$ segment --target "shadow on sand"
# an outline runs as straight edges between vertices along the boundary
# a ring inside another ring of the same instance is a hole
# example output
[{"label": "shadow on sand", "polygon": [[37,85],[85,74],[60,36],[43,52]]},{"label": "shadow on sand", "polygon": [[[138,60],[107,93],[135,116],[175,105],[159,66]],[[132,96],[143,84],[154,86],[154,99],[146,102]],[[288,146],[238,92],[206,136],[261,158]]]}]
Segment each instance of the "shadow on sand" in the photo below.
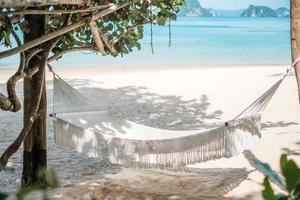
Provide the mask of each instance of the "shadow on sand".
[{"label": "shadow on sand", "polygon": [[296,141],[298,142],[295,142],[296,147],[292,149],[290,148],[282,148],[282,150],[285,154],[289,155],[300,156],[300,141]]},{"label": "shadow on sand", "polygon": [[[52,124],[48,122],[49,152],[48,156],[49,166],[55,169],[65,185],[61,190],[63,194],[70,199],[75,199],[89,192],[89,194],[100,194],[96,197],[112,197],[110,199],[115,199],[120,195],[127,199],[144,199],[148,196],[158,199],[169,199],[170,196],[178,196],[187,199],[224,199],[224,195],[239,184],[243,180],[247,178],[248,172],[244,168],[226,169],[199,169],[188,174],[180,175],[165,174],[166,172],[161,172],[150,170],[139,170],[123,168],[117,165],[113,165],[107,161],[93,158],[89,158],[72,150],[67,150],[56,145],[53,140],[53,133]],[[81,91],[88,97],[107,108],[109,111],[129,120],[149,126],[166,129],[177,130],[187,130],[212,127],[215,124],[205,123],[208,121],[220,120],[222,114],[222,110],[211,110],[208,95],[202,95],[199,99],[185,100],[179,96],[169,95],[161,95],[149,92],[146,87],[129,86],[113,89],[87,88],[93,82],[83,79],[75,79],[67,82],[74,86],[81,87]],[[263,128],[282,127],[297,124],[292,122],[288,123],[279,121],[275,123],[268,122],[263,124]],[[11,135],[17,135],[18,132],[11,134],[11,128],[8,132],[8,126],[11,126],[13,118],[7,118],[2,124],[1,130]],[[49,111],[51,111],[52,93],[51,86],[48,92]],[[7,177],[8,182],[13,182],[16,178],[16,174],[11,177]],[[6,146],[10,141],[0,141],[0,146]],[[4,91],[5,84],[0,84],[0,90]],[[79,185],[83,180],[87,181],[87,185]],[[22,90],[18,86],[18,93],[21,94]],[[20,151],[16,156],[21,159]],[[47,84],[52,84],[52,81],[48,81]],[[116,177],[110,177],[113,173]],[[17,172],[18,177],[21,172]],[[165,187],[165,189],[158,190]]]},{"label": "shadow on sand", "polygon": [[203,200],[214,199],[230,199],[224,197],[225,194],[240,184],[240,182],[247,178],[248,173],[244,168],[230,169],[224,169],[220,168],[214,169],[201,169],[189,170],[189,173],[183,172],[176,172],[157,170],[151,170],[123,168],[120,172],[111,175],[107,175],[105,179],[95,180],[83,181],[67,186],[65,191],[59,191],[61,199],[78,199],[84,195],[90,195],[90,197],[96,197],[96,199],[133,199],[131,200],[148,199],[162,200],[177,199]]},{"label": "shadow on sand", "polygon": [[[86,163],[78,178],[82,180],[89,180],[85,186],[76,186],[76,193],[73,189],[73,186],[67,187],[63,192],[64,197],[76,198],[79,192],[83,194],[90,193],[101,199],[105,198],[112,199],[123,197],[123,199],[144,199],[151,197],[150,199],[169,199],[176,196],[180,199],[223,199],[226,193],[237,186],[243,180],[247,178],[248,174],[245,168],[227,169],[199,169],[189,170],[190,173],[179,173],[153,170],[122,168],[112,171],[108,168],[111,166],[108,161],[103,160],[98,162],[92,161]],[[208,95],[202,95],[199,99],[185,100],[179,96],[169,95],[161,95],[149,92],[146,87],[129,86],[112,89],[105,89],[86,87],[87,85],[100,84],[86,80],[80,80],[67,80],[71,85],[76,87],[89,98],[100,104],[110,112],[117,115],[122,118],[145,125],[164,129],[177,130],[187,130],[205,128],[211,128],[215,124],[205,122],[221,120],[222,110],[210,110],[210,105]],[[107,165],[107,167],[102,167],[102,165]],[[95,187],[87,186],[89,184]],[[89,188],[95,188],[90,191]],[[77,166],[69,166],[74,168]]]},{"label": "shadow on sand", "polygon": [[272,128],[282,127],[286,127],[294,125],[298,125],[298,123],[294,122],[288,122],[282,121],[272,122],[268,121],[261,124],[261,126],[262,130]]},{"label": "shadow on sand", "polygon": [[[190,174],[182,176],[171,176],[165,172],[159,173],[152,170],[137,170],[124,168],[126,172],[124,175],[124,169],[115,171],[116,175],[112,178],[102,180],[92,178],[87,184],[95,187],[78,186],[76,189],[84,194],[87,192],[101,198],[113,198],[119,196],[129,199],[144,199],[148,197],[156,199],[169,199],[173,197],[179,197],[179,199],[227,199],[223,197],[226,193],[239,185],[239,183],[247,178],[249,172],[242,168],[230,169],[196,169]],[[215,125],[205,123],[211,120],[219,120],[222,114],[222,110],[210,110],[210,105],[208,95],[203,95],[198,99],[188,100],[184,100],[179,96],[167,95],[162,95],[151,93],[144,87],[128,86],[115,89],[104,89],[85,87],[93,83],[88,80],[70,80],[71,85],[78,87],[86,96],[107,108],[111,112],[123,118],[149,126],[174,130],[187,130],[212,127]],[[278,127],[284,127],[292,125],[296,125],[298,123],[278,121],[279,122],[267,122],[262,124],[263,129]],[[101,172],[104,169],[95,165],[90,165],[89,169],[80,175],[86,178]],[[65,191],[64,195],[72,197],[72,189]],[[112,174],[110,169],[103,174]],[[169,177],[177,177],[173,179]]]}]

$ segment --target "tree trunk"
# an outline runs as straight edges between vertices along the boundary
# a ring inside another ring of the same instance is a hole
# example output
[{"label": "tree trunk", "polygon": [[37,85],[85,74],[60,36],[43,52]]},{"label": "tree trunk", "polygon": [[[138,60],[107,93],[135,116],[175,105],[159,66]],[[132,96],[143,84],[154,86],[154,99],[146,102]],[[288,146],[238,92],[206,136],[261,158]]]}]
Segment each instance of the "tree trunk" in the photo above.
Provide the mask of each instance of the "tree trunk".
[{"label": "tree trunk", "polygon": [[[300,1],[298,0],[292,0],[290,1],[291,13],[291,39],[292,55],[292,59],[295,60],[299,55],[300,57]],[[298,89],[299,101],[300,103],[300,63],[298,63],[295,67],[297,81],[298,85]]]},{"label": "tree trunk", "polygon": [[[46,169],[47,165],[47,158],[46,151],[47,147],[46,128],[46,114],[47,110],[46,89],[44,83],[43,89],[42,96],[39,107],[38,113],[39,115],[28,134],[24,142],[23,163],[22,186],[25,186],[40,182],[43,180],[39,180],[38,173],[41,170]],[[38,95],[38,86],[37,82],[38,78],[38,72],[31,78],[24,78],[24,114],[23,119],[24,123],[31,113],[34,102],[34,96]],[[24,34],[24,41],[27,42],[31,41],[41,36],[45,33],[45,17],[37,15],[38,16],[26,16],[26,20],[28,21],[30,27],[30,32]],[[37,66],[41,63],[40,58],[34,57],[29,62],[28,68],[32,68]],[[45,75],[42,80],[45,82]]]}]

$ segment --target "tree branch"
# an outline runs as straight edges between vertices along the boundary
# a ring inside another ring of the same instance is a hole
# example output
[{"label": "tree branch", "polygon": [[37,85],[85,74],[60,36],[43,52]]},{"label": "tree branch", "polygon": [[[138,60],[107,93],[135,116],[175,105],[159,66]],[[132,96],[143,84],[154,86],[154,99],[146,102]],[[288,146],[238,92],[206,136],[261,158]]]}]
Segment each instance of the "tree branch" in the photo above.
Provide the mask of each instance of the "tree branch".
[{"label": "tree branch", "polygon": [[115,5],[111,3],[105,5],[95,6],[83,9],[62,10],[27,10],[11,12],[4,13],[7,15],[58,15],[65,14],[80,13],[84,13],[97,11],[109,8],[110,6]]},{"label": "tree branch", "polygon": [[0,166],[6,166],[8,162],[8,160],[19,148],[23,142],[38,116],[38,111],[42,94],[43,91],[45,71],[45,67],[47,63],[47,59],[50,49],[49,47],[44,53],[43,51],[43,58],[40,64],[38,74],[39,72],[37,83],[38,91],[36,96],[34,100],[34,105],[30,114],[27,120],[24,124],[25,124],[18,137],[14,141],[5,151],[2,155],[0,159]]},{"label": "tree branch", "polygon": [[[151,21],[147,21],[143,23],[136,24],[125,30],[116,40],[108,41],[108,39],[102,31],[98,29],[100,35],[103,41],[112,54],[116,54],[118,53],[116,49],[114,47],[115,44],[119,41],[131,30],[140,25],[143,25],[151,23]],[[99,52],[99,50],[91,45],[90,46],[76,47],[71,48],[64,50],[61,51],[49,57],[48,62],[51,62],[56,60],[66,54],[78,51],[89,51],[97,53]],[[28,73],[28,76],[32,76],[37,70],[36,69]],[[153,23],[155,23],[154,21]]]},{"label": "tree branch", "polygon": [[9,7],[11,8],[16,7],[29,7],[38,6],[63,5],[82,5],[88,2],[85,0],[0,0],[0,7],[4,7],[2,8]]},{"label": "tree branch", "polygon": [[[150,22],[152,21],[147,21],[143,23],[138,23],[133,25],[125,30],[123,32],[117,39],[111,41],[110,43],[111,43],[114,47],[117,42],[118,42],[128,34],[128,32],[137,27],[141,25],[144,25],[152,23]],[[156,21],[151,22],[154,24],[156,24]]]},{"label": "tree branch", "polygon": [[27,67],[28,66],[31,59],[35,56],[42,51],[44,50],[41,48],[37,48],[33,50],[27,55],[26,60],[25,67]]},{"label": "tree branch", "polygon": [[0,59],[11,56],[20,52],[22,52],[48,41],[54,38],[74,30],[89,23],[91,21],[97,20],[117,10],[124,8],[124,7],[129,5],[131,3],[124,3],[122,4],[116,4],[104,10],[103,10],[96,14],[91,17],[89,16],[79,21],[55,31],[48,34],[44,36],[42,36],[23,45],[21,47],[17,47],[0,53]]},{"label": "tree branch", "polygon": [[91,21],[93,22],[90,22],[89,27],[90,25],[91,32],[94,39],[96,45],[100,53],[102,53],[102,55],[106,55],[105,48],[104,50],[104,45],[99,32],[98,29],[98,27],[95,21]]},{"label": "tree branch", "polygon": [[[75,47],[64,50],[61,51],[55,54],[48,58],[47,62],[49,63],[54,61],[66,54],[79,51],[89,51],[97,53],[100,51],[98,49],[91,45],[89,46],[79,47]],[[27,77],[31,77],[37,72],[38,72],[39,67],[37,66],[29,69],[26,72],[25,76]]]},{"label": "tree branch", "polygon": [[61,51],[55,54],[48,58],[48,62],[51,62],[56,60],[64,55],[68,53],[79,51],[89,51],[97,53],[100,51],[92,46],[86,46],[84,47],[75,47],[64,50]]},{"label": "tree branch", "polygon": [[[34,67],[27,68],[26,72],[25,70],[25,77],[30,78],[37,72],[38,72],[39,68],[39,66],[36,66]],[[51,46],[49,52],[53,51],[52,50],[62,37],[63,36],[60,36],[56,38],[51,42]],[[30,57],[28,54],[28,57],[31,58],[27,60],[29,60],[33,57],[36,56],[37,56],[41,59],[37,54],[43,50],[44,49],[39,48],[34,51],[36,52],[32,52],[32,54]],[[65,24],[67,25],[69,23],[69,19],[66,19]],[[28,66],[28,63],[25,65]],[[71,17],[70,15],[69,17]],[[47,61],[48,63],[48,60]]]},{"label": "tree branch", "polygon": [[[20,62],[19,67],[16,73],[11,77],[9,79],[7,82],[7,89],[8,97],[0,93],[0,107],[2,110],[16,112],[20,110],[21,108],[21,104],[17,96],[15,89],[17,81],[21,79],[24,75],[25,59],[25,55],[24,53],[20,53]],[[11,26],[11,28],[12,34],[15,39],[18,46],[21,46],[22,44],[20,39]]]},{"label": "tree branch", "polygon": [[109,41],[109,40],[105,34],[99,29],[98,31],[101,37],[101,38],[105,44],[106,46],[113,55],[117,55],[118,53],[116,49],[115,50],[114,45],[112,45]]}]

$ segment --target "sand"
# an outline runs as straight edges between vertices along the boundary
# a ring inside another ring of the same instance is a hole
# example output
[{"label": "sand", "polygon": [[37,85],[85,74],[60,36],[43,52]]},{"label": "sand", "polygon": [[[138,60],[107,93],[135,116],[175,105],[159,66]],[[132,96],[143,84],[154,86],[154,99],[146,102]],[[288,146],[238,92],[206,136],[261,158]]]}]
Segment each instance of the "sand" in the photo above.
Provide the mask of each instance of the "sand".
[{"label": "sand", "polygon": [[[70,68],[55,69],[58,73],[70,83],[85,92],[89,97],[98,99],[100,103],[127,119],[150,126],[175,130],[188,130],[200,128],[209,122],[218,122],[231,119],[240,112],[278,79],[285,70],[285,66],[246,66],[224,67],[212,66],[203,68],[199,67],[155,68]],[[189,166],[190,170],[183,172],[172,172],[157,170],[134,169],[126,168],[85,156],[58,146],[54,143],[51,119],[48,119],[48,138],[49,166],[57,171],[63,187],[51,193],[56,199],[88,199],[95,196],[101,199],[242,199],[261,199],[261,185],[263,177],[259,172],[254,171],[242,155],[227,159],[216,160]],[[273,169],[279,172],[279,158],[282,153],[289,153],[300,164],[300,158],[296,154],[300,154],[300,108],[298,102],[296,80],[293,72],[283,83],[269,105],[263,116],[263,123],[262,138],[257,146],[252,149],[253,153],[261,160],[270,164]],[[22,113],[14,114],[0,111],[0,153],[15,138],[22,126]],[[8,163],[16,168],[16,172],[12,174],[1,174],[0,189],[7,191],[14,191],[20,183],[22,152],[21,149]],[[0,91],[5,92],[5,81],[14,72],[11,70],[0,70]],[[51,111],[52,94],[51,74],[47,73],[49,112]],[[18,86],[18,93],[22,94],[21,82]]]}]

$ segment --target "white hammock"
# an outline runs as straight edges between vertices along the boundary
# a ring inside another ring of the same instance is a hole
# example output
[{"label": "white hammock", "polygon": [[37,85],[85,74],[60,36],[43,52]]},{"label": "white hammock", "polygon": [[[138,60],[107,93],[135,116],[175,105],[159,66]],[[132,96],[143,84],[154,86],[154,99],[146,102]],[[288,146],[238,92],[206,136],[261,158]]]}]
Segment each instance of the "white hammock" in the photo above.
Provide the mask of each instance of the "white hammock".
[{"label": "white hammock", "polygon": [[260,129],[261,114],[286,76],[291,70],[300,60],[298,57],[278,81],[273,85],[262,95],[235,118],[214,128],[191,131],[178,131],[164,130],[145,126],[113,116],[105,111],[101,110],[101,105],[90,101],[78,91],[72,87],[51,70],[54,76],[54,102],[55,110],[54,127],[56,142],[63,146],[75,149],[79,152],[87,154],[89,156],[109,159],[112,163],[116,163],[128,166],[171,168],[183,167],[187,165],[223,157],[230,157],[242,153],[244,150],[249,149],[256,143],[261,136]]}]

